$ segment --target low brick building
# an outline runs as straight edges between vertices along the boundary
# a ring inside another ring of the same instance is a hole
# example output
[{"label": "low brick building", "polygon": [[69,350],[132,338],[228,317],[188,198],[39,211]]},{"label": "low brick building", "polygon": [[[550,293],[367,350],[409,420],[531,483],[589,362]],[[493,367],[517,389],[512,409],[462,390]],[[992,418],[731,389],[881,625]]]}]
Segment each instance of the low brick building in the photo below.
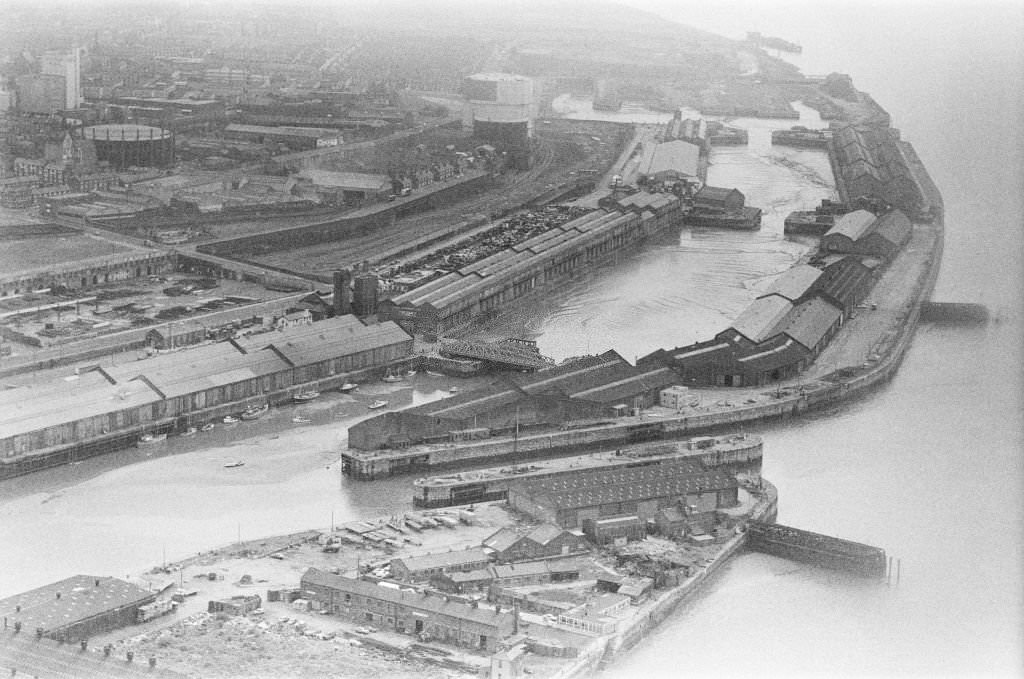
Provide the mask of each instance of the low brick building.
[{"label": "low brick building", "polygon": [[585,538],[580,532],[569,531],[549,523],[544,523],[523,535],[510,528],[503,528],[483,541],[483,546],[494,551],[494,557],[497,564],[559,556],[586,551],[590,548]]},{"label": "low brick building", "polygon": [[375,625],[388,630],[493,653],[498,650],[503,640],[512,634],[515,626],[513,614],[449,600],[446,596],[394,589],[309,568],[300,580],[303,593],[321,609],[356,622]]},{"label": "low brick building", "polygon": [[467,572],[484,568],[492,563],[490,557],[482,548],[472,548],[470,549],[436,553],[392,559],[391,564],[391,573],[394,578],[409,582],[426,581],[436,575],[444,573]]}]

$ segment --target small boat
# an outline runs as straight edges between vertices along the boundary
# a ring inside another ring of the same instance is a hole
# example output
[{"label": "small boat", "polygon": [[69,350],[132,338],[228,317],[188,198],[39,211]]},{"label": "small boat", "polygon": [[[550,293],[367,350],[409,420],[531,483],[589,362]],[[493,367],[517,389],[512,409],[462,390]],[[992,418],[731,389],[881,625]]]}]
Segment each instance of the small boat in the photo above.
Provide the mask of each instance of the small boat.
[{"label": "small boat", "polygon": [[378,409],[384,407],[388,405],[388,400],[376,400],[367,406],[370,409]]},{"label": "small boat", "polygon": [[187,437],[192,436],[196,434],[198,430],[196,427],[189,427],[181,433],[181,437]]},{"label": "small boat", "polygon": [[450,386],[448,390],[451,393],[455,393],[459,391],[459,387],[457,386]]},{"label": "small boat", "polygon": [[299,415],[297,415],[292,418],[292,423],[308,423],[312,421],[309,418]]},{"label": "small boat", "polygon": [[314,400],[320,396],[320,392],[311,390],[298,393],[293,396],[293,400],[297,402],[306,402]]},{"label": "small boat", "polygon": [[396,375],[389,372],[381,379],[385,382],[390,383],[398,382],[402,380],[402,378],[400,375]]},{"label": "small boat", "polygon": [[223,424],[230,424],[239,423],[240,419],[232,415],[228,415],[223,418]]},{"label": "small boat", "polygon": [[211,431],[215,428],[215,424],[211,422],[211,423],[204,424],[200,429],[201,432],[207,432]]},{"label": "small boat", "polygon": [[350,383],[346,382],[339,387],[339,391],[343,393],[348,393],[354,390],[359,386],[355,383]]},{"label": "small boat", "polygon": [[443,377],[444,375],[440,373],[428,370],[426,372],[427,375],[435,377]]},{"label": "small boat", "polygon": [[269,410],[269,404],[264,404],[260,406],[250,406],[243,411],[241,415],[241,419],[246,420],[253,420],[258,419]]},{"label": "small boat", "polygon": [[167,433],[161,434],[145,434],[141,436],[138,442],[138,445],[151,445],[163,442],[167,440]]},{"label": "small boat", "polygon": [[225,469],[226,468],[234,468],[244,466],[245,462],[238,460],[240,461],[236,461],[224,464]]},{"label": "small boat", "polygon": [[406,372],[406,376],[411,377],[415,376],[418,372],[415,370],[411,370],[411,369]]}]

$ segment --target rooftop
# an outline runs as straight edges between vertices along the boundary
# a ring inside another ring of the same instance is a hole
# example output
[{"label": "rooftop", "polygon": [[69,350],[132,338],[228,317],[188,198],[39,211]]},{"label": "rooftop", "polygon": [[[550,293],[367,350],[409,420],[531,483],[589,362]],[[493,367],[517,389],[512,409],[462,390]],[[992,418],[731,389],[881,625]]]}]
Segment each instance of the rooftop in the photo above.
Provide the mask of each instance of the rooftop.
[{"label": "rooftop", "polygon": [[789,300],[777,295],[772,295],[754,300],[740,315],[733,323],[731,327],[752,342],[759,342],[771,336],[774,329],[792,308],[792,304]]},{"label": "rooftop", "polygon": [[848,238],[852,241],[856,241],[868,234],[871,230],[876,220],[875,215],[865,210],[857,210],[837,217],[832,228],[827,231],[824,238],[835,235],[841,235]]},{"label": "rooftop", "polygon": [[28,591],[0,601],[0,614],[12,622],[20,620],[28,631],[42,628],[47,632],[53,632],[87,619],[129,605],[139,605],[155,598],[156,594],[142,589],[132,584],[115,578],[84,575],[76,575],[61,581]]},{"label": "rooftop", "polygon": [[400,562],[410,571],[415,572],[440,568],[452,567],[479,562],[489,562],[489,556],[482,548],[474,547],[467,549],[434,553],[393,559],[392,563]]},{"label": "rooftop", "polygon": [[475,608],[466,604],[448,600],[444,597],[377,586],[370,582],[327,573],[311,567],[302,575],[302,584],[308,583],[399,604],[426,611],[463,619],[485,625],[503,627],[512,625],[511,615],[507,613],[499,613],[486,608]]}]

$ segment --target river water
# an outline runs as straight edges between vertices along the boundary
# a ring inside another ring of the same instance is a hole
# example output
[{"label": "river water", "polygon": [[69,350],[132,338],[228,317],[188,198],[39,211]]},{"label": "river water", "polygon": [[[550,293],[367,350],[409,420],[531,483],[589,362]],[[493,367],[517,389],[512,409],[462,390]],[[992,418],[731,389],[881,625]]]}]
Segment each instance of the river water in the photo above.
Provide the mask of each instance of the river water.
[{"label": "river water", "polygon": [[[850,3],[825,11],[808,6],[792,17],[746,5],[730,18],[683,2],[664,5],[664,14],[735,37],[736,30],[757,30],[805,44],[800,66],[809,74],[843,69],[885,106],[929,167],[947,201],[947,250],[935,298],[985,302],[1005,320],[982,328],[922,326],[896,379],[867,398],[798,420],[759,428],[766,441],[764,472],[780,488],[780,522],[882,546],[902,561],[902,582],[888,589],[756,554],[738,557],[690,604],[611,668],[606,676],[865,676],[1007,676],[1021,673],[1021,412],[1021,174],[1020,99],[1020,14],[1009,4],[976,11],[954,3],[921,30],[919,4],[881,5],[867,18]],[[233,541],[402,511],[411,505],[409,479],[357,484],[340,478],[336,462],[346,426],[368,414],[364,403],[386,390],[370,384],[358,399],[335,394],[303,408],[313,423],[294,426],[286,409],[232,431],[172,441],[161,451],[132,450],[0,484],[0,597],[79,572],[120,576]],[[625,258],[562,299],[552,312],[530,322],[545,353],[558,357],[615,348],[630,359],[661,346],[684,345],[721,329],[777,274],[802,256],[809,245],[781,237],[782,216],[831,195],[829,167],[821,153],[769,148],[764,131],[790,121],[736,121],[752,128],[752,147],[715,151],[709,181],[743,188],[750,203],[766,209],[763,229],[755,234],[685,229]],[[390,395],[393,402],[442,398],[448,384],[421,374]],[[246,467],[225,470],[223,463],[244,458]]]}]

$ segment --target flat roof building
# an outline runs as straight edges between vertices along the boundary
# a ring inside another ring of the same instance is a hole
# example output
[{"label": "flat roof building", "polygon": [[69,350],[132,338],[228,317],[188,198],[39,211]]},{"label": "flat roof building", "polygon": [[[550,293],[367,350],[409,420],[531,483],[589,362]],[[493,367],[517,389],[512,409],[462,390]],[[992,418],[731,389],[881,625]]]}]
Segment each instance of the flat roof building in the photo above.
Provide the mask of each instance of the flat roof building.
[{"label": "flat roof building", "polygon": [[157,595],[122,580],[110,577],[77,575],[69,578],[0,600],[0,615],[10,627],[19,626],[23,633],[40,635],[63,641],[75,641],[135,623],[139,607],[155,600]]}]

